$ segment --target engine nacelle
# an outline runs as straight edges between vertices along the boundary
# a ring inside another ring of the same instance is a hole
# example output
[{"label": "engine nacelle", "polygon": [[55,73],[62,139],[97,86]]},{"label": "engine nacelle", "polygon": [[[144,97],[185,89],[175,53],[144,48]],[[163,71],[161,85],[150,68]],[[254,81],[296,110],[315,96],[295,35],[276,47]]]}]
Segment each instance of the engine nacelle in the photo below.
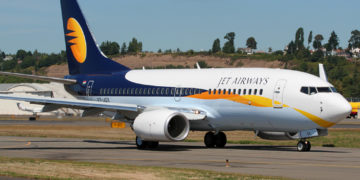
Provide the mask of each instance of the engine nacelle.
[{"label": "engine nacelle", "polygon": [[134,121],[133,128],[137,136],[139,136],[142,140],[149,141],[179,141],[184,140],[187,136],[189,132],[190,127],[188,119],[182,114],[176,111],[165,109],[156,110],[144,112],[138,115]]},{"label": "engine nacelle", "polygon": [[259,131],[257,134],[257,136],[263,139],[272,140],[291,140],[298,139],[300,138],[299,133],[281,132],[271,132],[263,131]]}]

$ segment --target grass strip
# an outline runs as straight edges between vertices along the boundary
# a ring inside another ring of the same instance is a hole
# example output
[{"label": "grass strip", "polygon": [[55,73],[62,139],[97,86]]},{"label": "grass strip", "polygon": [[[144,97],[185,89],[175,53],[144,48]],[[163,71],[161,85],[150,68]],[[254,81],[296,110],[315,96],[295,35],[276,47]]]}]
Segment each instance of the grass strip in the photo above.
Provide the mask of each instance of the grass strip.
[{"label": "grass strip", "polygon": [[38,179],[57,179],[61,180],[66,179],[72,180],[83,179],[156,179],[222,179],[226,180],[237,179],[245,179],[249,180],[254,179],[287,179],[289,178],[255,175],[249,175],[234,173],[225,173],[213,171],[178,168],[171,168],[148,166],[121,165],[106,163],[84,162],[73,161],[57,160],[29,159],[31,158],[16,158],[0,157],[0,176],[16,177]]}]

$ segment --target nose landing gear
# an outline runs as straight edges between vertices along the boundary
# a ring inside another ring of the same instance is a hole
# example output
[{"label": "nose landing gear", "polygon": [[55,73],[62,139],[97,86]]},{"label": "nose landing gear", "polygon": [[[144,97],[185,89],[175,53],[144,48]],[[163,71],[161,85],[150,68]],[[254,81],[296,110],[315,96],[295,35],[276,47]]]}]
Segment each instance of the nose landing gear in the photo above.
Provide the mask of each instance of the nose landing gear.
[{"label": "nose landing gear", "polygon": [[204,138],[204,142],[207,148],[212,148],[216,147],[221,148],[225,147],[226,143],[227,143],[227,139],[225,133],[221,132],[219,132],[216,134],[212,132],[207,132]]},{"label": "nose landing gear", "polygon": [[306,151],[310,151],[311,149],[311,145],[310,141],[304,140],[300,140],[297,145],[297,149],[299,152]]}]

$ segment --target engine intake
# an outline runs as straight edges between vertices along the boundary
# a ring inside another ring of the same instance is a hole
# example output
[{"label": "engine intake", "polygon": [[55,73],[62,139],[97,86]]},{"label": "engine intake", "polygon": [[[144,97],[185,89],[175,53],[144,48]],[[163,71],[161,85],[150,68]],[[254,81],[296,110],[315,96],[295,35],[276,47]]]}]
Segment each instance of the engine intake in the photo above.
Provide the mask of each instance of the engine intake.
[{"label": "engine intake", "polygon": [[142,140],[151,141],[179,141],[184,140],[187,136],[189,132],[190,127],[188,119],[182,114],[176,111],[169,110],[165,109],[156,110],[144,112],[138,115],[134,121],[133,128],[137,136],[139,136]]}]

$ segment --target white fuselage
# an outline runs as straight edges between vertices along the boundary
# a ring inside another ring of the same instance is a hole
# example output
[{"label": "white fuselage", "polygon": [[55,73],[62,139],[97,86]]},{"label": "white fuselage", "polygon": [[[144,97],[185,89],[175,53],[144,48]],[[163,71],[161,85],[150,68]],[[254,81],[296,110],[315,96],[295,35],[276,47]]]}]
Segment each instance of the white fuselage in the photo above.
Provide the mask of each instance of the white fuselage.
[{"label": "white fuselage", "polygon": [[[127,96],[122,94],[121,96],[85,96],[85,99],[96,101],[105,97],[111,102],[125,103],[130,104],[137,104],[149,107],[170,107],[193,108],[205,111],[207,116],[205,121],[191,121],[191,130],[251,130],[296,132],[309,129],[321,129],[330,127],[345,118],[350,112],[351,108],[348,102],[338,93],[332,91],[328,92],[303,93],[300,91],[302,87],[314,87],[316,88],[323,87],[334,88],[331,84],[315,76],[305,73],[291,70],[256,68],[238,68],[236,69],[196,69],[178,70],[174,69],[170,70],[132,70],[127,73],[125,77],[128,81],[138,84],[156,86],[174,87],[181,91],[173,96],[167,97],[161,96],[163,90],[154,91],[160,96]],[[197,94],[195,89],[203,89],[208,91]]]}]

